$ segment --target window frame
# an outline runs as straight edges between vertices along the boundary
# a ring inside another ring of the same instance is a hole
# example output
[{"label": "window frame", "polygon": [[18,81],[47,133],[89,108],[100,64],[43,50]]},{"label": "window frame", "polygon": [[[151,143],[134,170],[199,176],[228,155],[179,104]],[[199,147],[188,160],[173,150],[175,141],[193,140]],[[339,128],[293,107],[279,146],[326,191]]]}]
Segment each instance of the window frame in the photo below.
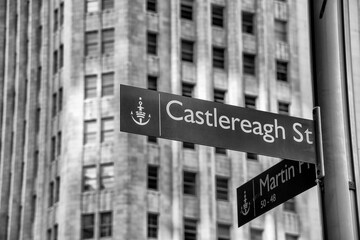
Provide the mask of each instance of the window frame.
[{"label": "window frame", "polygon": [[216,199],[219,200],[225,201],[229,201],[229,179],[230,178],[217,175],[215,180],[216,184]]},{"label": "window frame", "polygon": [[[82,192],[88,192],[95,191],[98,189],[97,180],[97,170],[96,165],[86,165],[88,166],[83,166],[82,170]],[[86,172],[88,171],[86,170],[91,170],[90,174]],[[94,186],[90,189],[86,186]],[[87,180],[87,176],[89,177]],[[89,183],[90,182],[92,183]]]},{"label": "window frame", "polygon": [[[108,189],[112,189],[114,187],[115,181],[115,174],[114,163],[105,163],[100,165],[100,171],[99,182],[99,186],[100,190]],[[104,171],[105,168],[109,168],[111,170],[109,171]],[[105,173],[111,173],[109,174],[103,174]],[[110,186],[107,185],[111,184],[110,185]]]},{"label": "window frame", "polygon": [[221,69],[225,69],[226,53],[225,54],[226,50],[224,47],[214,46],[212,48],[212,56],[213,68]]},{"label": "window frame", "polygon": [[185,20],[192,21],[193,19],[194,6],[194,2],[191,0],[181,0],[180,3],[180,18]]},{"label": "window frame", "polygon": [[[93,119],[89,120],[85,120],[84,123],[84,145],[91,144],[93,144],[97,142],[97,128],[98,128],[97,124],[97,120],[96,119]],[[93,138],[89,138],[90,135]],[[90,139],[91,141],[88,140]]]},{"label": "window frame", "polygon": [[157,36],[158,34],[156,32],[148,31],[147,34],[147,54],[157,56],[157,41],[158,43]]},{"label": "window frame", "polygon": [[113,55],[115,50],[115,29],[113,28],[105,28],[107,29],[102,29],[101,40],[101,53],[104,55]]},{"label": "window frame", "polygon": [[184,170],[183,173],[183,193],[184,195],[197,196],[197,173],[195,172]]},{"label": "window frame", "polygon": [[114,94],[114,87],[115,73],[113,72],[105,72],[107,73],[102,73],[101,84],[101,96],[104,97],[109,96],[113,96]]},{"label": "window frame", "polygon": [[276,60],[276,77],[277,81],[286,82],[288,82],[288,61]]},{"label": "window frame", "polygon": [[[91,239],[95,237],[95,214],[93,213],[88,213],[86,214],[82,214],[81,223],[81,235],[82,239]],[[90,236],[85,236],[85,233],[84,233],[86,230],[90,230]],[[90,223],[88,224],[86,219],[84,219],[89,217]]]},{"label": "window frame", "polygon": [[154,190],[154,191],[158,191],[159,189],[158,182],[159,184],[159,166],[150,164],[148,164],[147,167],[147,189]]},{"label": "window frame", "polygon": [[157,238],[158,236],[158,229],[159,225],[158,218],[159,215],[157,213],[149,212],[148,211],[147,218],[147,237],[150,238]]},{"label": "window frame", "polygon": [[[108,142],[112,142],[114,139],[114,117],[103,117],[101,120],[101,127],[100,131],[101,143]],[[109,135],[111,136],[108,136]]]},{"label": "window frame", "polygon": [[194,41],[189,40],[185,39],[182,39],[181,42],[181,60],[187,62],[193,63],[194,61]]},{"label": "window frame", "polygon": [[224,15],[225,6],[220,5],[216,4],[212,4],[211,7],[212,26],[217,27],[223,28],[225,24],[225,13]]},{"label": "window frame", "polygon": [[[113,215],[111,211],[107,211],[105,212],[100,212],[99,217],[99,232],[100,238],[105,237],[111,237],[112,235],[113,216]],[[106,221],[109,219],[107,218],[110,218],[110,222]]]}]

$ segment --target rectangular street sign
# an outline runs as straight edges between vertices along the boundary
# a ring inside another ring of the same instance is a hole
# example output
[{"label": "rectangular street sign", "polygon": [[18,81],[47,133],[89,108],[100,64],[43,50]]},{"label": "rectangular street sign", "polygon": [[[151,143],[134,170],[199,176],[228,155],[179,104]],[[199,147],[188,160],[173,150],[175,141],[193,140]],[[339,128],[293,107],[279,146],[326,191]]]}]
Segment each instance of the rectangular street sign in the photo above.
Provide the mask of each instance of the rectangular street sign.
[{"label": "rectangular street sign", "polygon": [[128,86],[120,85],[120,127],[121,131],[199,144],[230,149],[238,151],[250,152],[269,156],[315,163],[314,124],[312,120],[292,117],[284,115],[261,111],[192,98]]},{"label": "rectangular street sign", "polygon": [[239,227],[286,201],[316,185],[316,175],[315,164],[307,163],[299,161],[284,160],[237,188],[238,225]]}]

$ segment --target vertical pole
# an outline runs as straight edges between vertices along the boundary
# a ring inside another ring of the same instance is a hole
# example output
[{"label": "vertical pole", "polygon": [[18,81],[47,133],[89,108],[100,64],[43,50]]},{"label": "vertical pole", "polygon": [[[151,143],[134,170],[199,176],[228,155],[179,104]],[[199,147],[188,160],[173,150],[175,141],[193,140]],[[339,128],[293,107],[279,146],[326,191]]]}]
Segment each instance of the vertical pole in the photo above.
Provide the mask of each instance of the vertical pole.
[{"label": "vertical pole", "polygon": [[325,240],[336,240],[340,239],[353,240],[357,239],[358,233],[357,226],[353,219],[356,213],[352,207],[353,200],[350,196],[349,181],[349,161],[351,161],[349,132],[349,127],[346,91],[346,61],[343,9],[343,0],[328,0],[317,1],[309,0],[311,29],[311,39],[314,95],[315,105],[321,107],[322,119],[323,145],[324,149],[325,169],[326,175],[324,179],[322,189],[325,219],[324,224]]}]

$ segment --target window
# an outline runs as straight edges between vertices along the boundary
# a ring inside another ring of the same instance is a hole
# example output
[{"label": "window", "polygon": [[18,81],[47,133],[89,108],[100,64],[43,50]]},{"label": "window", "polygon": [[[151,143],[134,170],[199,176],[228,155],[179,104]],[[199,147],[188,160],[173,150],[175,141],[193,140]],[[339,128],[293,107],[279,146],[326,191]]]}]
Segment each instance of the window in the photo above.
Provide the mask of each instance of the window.
[{"label": "window", "polygon": [[221,103],[225,103],[225,93],[227,93],[223,90],[218,89],[214,89],[214,102]]},{"label": "window", "polygon": [[278,81],[282,81],[286,82],[288,79],[288,63],[286,62],[277,60],[276,63],[276,78]]},{"label": "window", "polygon": [[55,92],[52,97],[52,117],[55,117],[57,113],[57,95]]},{"label": "window", "polygon": [[59,67],[60,69],[63,68],[64,60],[64,48],[62,43],[59,48]]},{"label": "window", "polygon": [[49,199],[48,197],[49,201],[48,202],[50,208],[53,204],[54,202],[54,183],[52,180],[49,185]]},{"label": "window", "polygon": [[101,142],[108,142],[113,140],[114,134],[114,118],[112,117],[106,117],[108,118],[103,118],[101,122]]},{"label": "window", "polygon": [[97,12],[99,8],[98,5],[98,0],[86,0],[86,12],[88,13],[93,12]]},{"label": "window", "polygon": [[189,83],[182,83],[182,96],[188,97],[192,97],[193,95],[193,93],[194,85]]},{"label": "window", "polygon": [[157,12],[157,0],[147,0],[147,11]]},{"label": "window", "polygon": [[225,148],[215,147],[215,153],[217,154],[226,155],[226,149]]},{"label": "window", "polygon": [[54,19],[53,28],[54,32],[58,30],[59,22],[58,23],[58,18],[59,14],[58,9],[55,9],[54,12]]},{"label": "window", "polygon": [[230,240],[230,226],[226,224],[218,224],[217,229],[217,240]]},{"label": "window", "polygon": [[102,164],[100,167],[100,189],[109,189],[113,188],[114,184],[114,166],[111,162],[110,164]]},{"label": "window", "polygon": [[197,238],[197,220],[189,218],[184,218],[184,240],[196,240]]},{"label": "window", "polygon": [[158,190],[158,167],[153,165],[148,165],[148,170],[147,185],[148,189],[157,190]]},{"label": "window", "polygon": [[85,94],[84,92],[85,99],[95,98],[97,94],[97,87],[96,89],[97,83],[97,76],[95,75],[87,75],[89,76],[85,76]]},{"label": "window", "polygon": [[88,144],[95,143],[96,139],[96,120],[87,120],[89,121],[85,121],[84,132],[84,144]]},{"label": "window", "polygon": [[193,1],[191,0],[181,0],[180,9],[180,15],[182,19],[193,20]]},{"label": "window", "polygon": [[255,55],[251,54],[243,54],[243,73],[246,74],[251,75],[255,75]]},{"label": "window", "polygon": [[56,137],[54,137],[56,136],[52,137],[51,142],[51,160],[54,161],[56,157]]},{"label": "window", "polygon": [[262,240],[262,236],[263,230],[259,229],[251,228],[250,231],[250,239],[253,240]]},{"label": "window", "polygon": [[63,90],[62,86],[59,90],[59,98],[58,111],[61,111],[62,110],[63,100]]},{"label": "window", "polygon": [[90,32],[86,32],[85,37],[85,55],[88,56],[93,56],[97,54],[98,52],[98,32],[96,31],[92,31]]},{"label": "window", "polygon": [[158,232],[158,214],[154,213],[148,213],[147,218],[147,232],[148,238],[157,238]]},{"label": "window", "polygon": [[54,51],[53,56],[53,72],[54,74],[57,73],[58,67],[58,51],[56,51],[58,50]]},{"label": "window", "polygon": [[101,93],[102,97],[106,96],[110,96],[114,95],[114,72],[108,72],[110,73],[106,73],[102,74],[102,86]]},{"label": "window", "polygon": [[282,102],[278,102],[278,111],[280,114],[289,115],[289,103]]},{"label": "window", "polygon": [[60,130],[58,133],[58,134],[57,138],[58,136],[57,143],[57,151],[58,157],[61,153],[61,146],[62,142],[61,144],[62,138],[62,134]]},{"label": "window", "polygon": [[54,240],[57,240],[58,238],[58,226],[56,223],[54,226]]},{"label": "window", "polygon": [[193,62],[194,48],[194,42],[192,41],[186,40],[182,40],[181,43],[181,55],[182,61]]},{"label": "window", "polygon": [[47,240],[52,240],[52,229],[51,228],[47,230]]},{"label": "window", "polygon": [[222,6],[216,5],[212,5],[212,24],[213,26],[222,27],[224,26],[224,16],[223,11],[224,13],[224,7]]},{"label": "window", "polygon": [[82,239],[89,239],[94,238],[94,214],[83,214],[82,217]]},{"label": "window", "polygon": [[155,76],[148,75],[147,79],[148,85],[148,89],[151,90],[157,91],[157,77]]},{"label": "window", "polygon": [[64,2],[61,2],[60,5],[60,26],[63,26],[64,20]]},{"label": "window", "polygon": [[242,32],[245,33],[250,34],[254,34],[254,14],[249,12],[242,12]]},{"label": "window", "polygon": [[114,29],[106,29],[102,30],[102,54],[113,54],[114,52]]},{"label": "window", "polygon": [[216,179],[216,198],[219,200],[228,200],[228,178],[217,176]]},{"label": "window", "polygon": [[247,95],[245,95],[245,107],[248,108],[256,109],[256,97]]},{"label": "window", "polygon": [[157,55],[157,34],[152,32],[148,32],[147,35],[147,52],[148,54]]},{"label": "window", "polygon": [[294,212],[296,212],[296,205],[295,200],[296,199],[292,198],[290,199],[283,204],[283,207],[285,211]]},{"label": "window", "polygon": [[248,160],[252,160],[257,161],[258,159],[258,155],[254,153],[250,153],[248,152],[247,151],[246,156]]},{"label": "window", "polygon": [[92,191],[96,190],[96,167],[94,166],[85,166],[87,167],[83,167],[83,191]]},{"label": "window", "polygon": [[285,235],[285,240],[298,240],[298,236],[296,235],[291,234],[287,233]]},{"label": "window", "polygon": [[275,36],[276,40],[284,42],[287,42],[287,22],[285,21],[280,20],[276,19],[275,22]]},{"label": "window", "polygon": [[217,47],[213,47],[213,67],[218,68],[224,69],[225,67],[225,49],[223,48]]},{"label": "window", "polygon": [[113,9],[114,7],[114,0],[102,0],[102,10]]},{"label": "window", "polygon": [[99,231],[100,233],[100,237],[111,237],[112,235],[112,212],[102,212],[104,213],[100,213],[100,227]]},{"label": "window", "polygon": [[196,195],[196,173],[192,172],[184,171],[183,174],[183,193],[186,194],[192,195]]},{"label": "window", "polygon": [[56,177],[56,183],[55,188],[56,186],[55,198],[55,202],[58,202],[60,198],[60,177]]}]

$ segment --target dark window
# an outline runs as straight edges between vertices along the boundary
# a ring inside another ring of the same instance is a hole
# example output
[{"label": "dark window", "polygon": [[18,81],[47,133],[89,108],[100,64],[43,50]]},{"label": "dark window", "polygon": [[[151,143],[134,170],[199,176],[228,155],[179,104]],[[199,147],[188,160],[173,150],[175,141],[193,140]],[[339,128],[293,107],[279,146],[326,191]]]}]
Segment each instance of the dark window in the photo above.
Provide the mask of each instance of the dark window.
[{"label": "dark window", "polygon": [[97,54],[98,52],[98,32],[96,31],[92,31],[90,32],[86,32],[85,37],[85,55],[88,56],[93,56]]},{"label": "dark window", "polygon": [[246,153],[246,156],[248,160],[252,160],[257,161],[258,159],[258,155],[254,153],[248,153],[250,152]]},{"label": "dark window", "polygon": [[192,97],[193,95],[193,93],[194,85],[189,83],[182,83],[182,96],[188,97]]},{"label": "dark window", "polygon": [[87,167],[83,167],[83,191],[92,191],[96,190],[96,167],[94,166],[85,166]]},{"label": "dark window", "polygon": [[115,43],[114,34],[114,29],[105,29],[103,30],[102,31],[102,54],[113,54],[114,52],[114,41]]},{"label": "dark window", "polygon": [[97,12],[99,8],[98,4],[98,0],[86,0],[86,12],[90,13],[91,12]]},{"label": "dark window", "polygon": [[197,220],[188,218],[184,218],[184,240],[196,240],[197,238]]},{"label": "dark window", "polygon": [[224,69],[225,67],[225,49],[223,48],[217,47],[213,47],[213,67],[218,68]]},{"label": "dark window", "polygon": [[148,75],[147,80],[148,85],[148,89],[151,90],[157,91],[157,76]]},{"label": "dark window", "polygon": [[230,226],[225,224],[218,224],[217,229],[217,240],[230,240]]},{"label": "dark window", "polygon": [[212,5],[212,25],[214,26],[223,27],[224,25],[224,7],[222,6],[216,5]]},{"label": "dark window", "polygon": [[216,147],[215,150],[216,155],[217,154],[226,155],[226,149],[224,148]]},{"label": "dark window", "polygon": [[147,35],[147,52],[148,54],[157,55],[157,34],[152,32],[148,32]]},{"label": "dark window", "polygon": [[289,115],[289,103],[282,102],[278,102],[278,111],[280,114]]},{"label": "dark window", "polygon": [[147,218],[147,226],[148,238],[157,238],[158,232],[158,214],[154,213],[148,213]]},{"label": "dark window", "polygon": [[287,22],[285,21],[280,20],[276,19],[275,22],[275,37],[278,41],[287,42]]},{"label": "dark window", "polygon": [[54,161],[56,157],[56,137],[54,137],[56,136],[52,137],[51,142],[51,160]]},{"label": "dark window", "polygon": [[114,134],[114,118],[112,117],[106,117],[108,118],[103,118],[101,122],[101,142],[108,142],[113,140]]},{"label": "dark window", "polygon": [[182,19],[192,20],[193,18],[193,1],[191,0],[181,0],[180,9],[180,15]]},{"label": "dark window", "polygon": [[94,214],[83,214],[82,217],[82,239],[90,239],[94,238]]},{"label": "dark window", "polygon": [[62,110],[63,102],[63,90],[62,86],[59,90],[59,98],[58,111],[61,111]]},{"label": "dark window", "polygon": [[114,184],[114,165],[111,163],[107,164],[102,164],[100,167],[100,189],[109,189],[113,188]]},{"label": "dark window", "polygon": [[293,235],[293,234],[286,233],[285,236],[285,240],[298,240],[299,237],[297,235]]},{"label": "dark window", "polygon": [[55,188],[56,186],[55,198],[55,202],[58,202],[60,199],[60,177],[56,177],[56,184]]},{"label": "dark window", "polygon": [[157,0],[147,0],[147,11],[157,12]]},{"label": "dark window", "polygon": [[251,54],[243,54],[243,73],[246,74],[251,75],[255,75],[255,55]]},{"label": "dark window", "polygon": [[84,95],[85,99],[94,98],[96,97],[97,93],[97,76],[95,75],[87,75],[89,76],[85,76],[85,90]]},{"label": "dark window", "polygon": [[101,93],[102,97],[106,96],[110,96],[114,95],[114,72],[108,72],[110,73],[106,73],[102,74],[102,86]]},{"label": "dark window", "polygon": [[57,240],[58,238],[58,226],[56,223],[54,226],[54,239],[52,240]]},{"label": "dark window", "polygon": [[61,2],[60,5],[60,26],[62,26],[64,22],[64,2]]},{"label": "dark window", "polygon": [[296,206],[295,199],[293,198],[289,199],[288,201],[284,202],[283,207],[285,211],[294,212],[296,212]]},{"label": "dark window", "polygon": [[57,94],[55,93],[53,94],[52,109],[52,116],[55,117],[57,113]]},{"label": "dark window", "polygon": [[148,136],[148,138],[147,136],[148,142],[155,143],[157,143],[157,137],[152,136]]},{"label": "dark window", "polygon": [[194,42],[192,41],[186,40],[182,40],[181,43],[181,55],[182,61],[193,62],[194,52]]},{"label": "dark window", "polygon": [[96,124],[96,120],[86,120],[84,126],[84,144],[95,143],[96,139],[96,128],[97,128]]},{"label": "dark window", "polygon": [[254,14],[249,12],[242,12],[242,31],[243,33],[254,34]]},{"label": "dark window", "polygon": [[61,146],[62,142],[61,143],[62,139],[62,135],[61,131],[58,132],[57,147],[57,154],[60,155],[61,155],[61,151],[62,145]]},{"label": "dark window", "polygon": [[58,51],[56,51],[58,50],[54,51],[53,56],[53,72],[54,74],[57,73],[58,67]]},{"label": "dark window", "polygon": [[245,97],[245,107],[248,108],[256,109],[256,97],[247,95]]},{"label": "dark window", "polygon": [[288,63],[283,61],[276,61],[276,78],[277,80],[286,82],[288,79]]},{"label": "dark window", "polygon": [[102,0],[102,10],[113,9],[114,7],[114,0]]},{"label": "dark window", "polygon": [[48,198],[49,200],[48,205],[49,203],[49,207],[53,205],[54,201],[54,183],[52,180],[49,185],[49,198]]},{"label": "dark window", "polygon": [[52,229],[48,229],[47,232],[47,240],[52,240]]},{"label": "dark window", "polygon": [[218,103],[225,103],[225,94],[226,92],[224,90],[214,89],[214,101]]},{"label": "dark window", "polygon": [[192,195],[196,195],[196,173],[192,172],[184,171],[183,174],[183,193],[186,194]]},{"label": "dark window", "polygon": [[54,31],[57,31],[59,23],[58,20],[59,12],[58,14],[58,9],[55,9],[54,12],[54,24],[53,22]]},{"label": "dark window", "polygon": [[112,235],[112,212],[102,212],[104,213],[100,213],[100,227],[99,231],[100,233],[100,237],[111,237]]},{"label": "dark window", "polygon": [[158,190],[158,166],[148,165],[148,170],[147,185],[148,189]]},{"label": "dark window", "polygon": [[64,61],[64,48],[62,43],[59,48],[59,68],[61,69],[63,67]]},{"label": "dark window", "polygon": [[250,239],[253,240],[262,240],[262,236],[263,230],[252,228],[250,230]]},{"label": "dark window", "polygon": [[183,148],[191,149],[195,149],[195,144],[190,142],[183,142]]},{"label": "dark window", "polygon": [[218,200],[228,200],[228,178],[217,176],[216,179],[216,196]]}]

